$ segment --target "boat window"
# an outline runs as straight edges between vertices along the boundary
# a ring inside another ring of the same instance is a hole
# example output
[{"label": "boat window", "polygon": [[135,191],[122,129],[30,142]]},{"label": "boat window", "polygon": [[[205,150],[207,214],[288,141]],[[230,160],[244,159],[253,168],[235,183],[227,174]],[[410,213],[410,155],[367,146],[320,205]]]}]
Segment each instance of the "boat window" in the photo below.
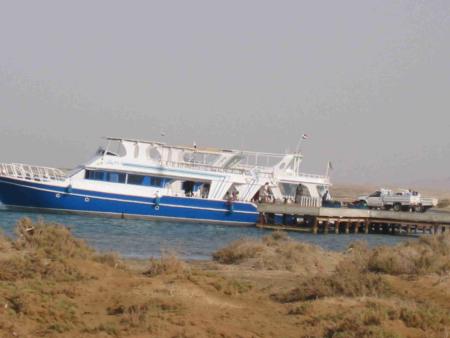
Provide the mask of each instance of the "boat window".
[{"label": "boat window", "polygon": [[128,184],[150,186],[150,177],[141,175],[129,174],[128,175]]},{"label": "boat window", "polygon": [[[103,181],[117,183],[125,183],[127,174],[123,173],[106,171],[98,170],[86,170],[85,177],[86,179],[91,180]],[[127,184],[146,186],[163,187],[171,180],[166,178],[161,177],[151,176],[132,174],[128,174]]]},{"label": "boat window", "polygon": [[112,172],[107,172],[107,181],[115,183],[125,183],[126,174],[122,173]]},{"label": "boat window", "polygon": [[156,177],[140,175],[132,174],[128,174],[128,184],[159,187],[164,187],[166,179],[160,177]]},{"label": "boat window", "polygon": [[86,170],[85,177],[86,179],[93,180],[104,181],[116,183],[125,183],[125,179],[126,175],[125,173],[112,172],[97,170]]},{"label": "boat window", "polygon": [[163,187],[164,183],[164,182],[163,178],[157,177],[151,177],[151,182],[152,186],[161,187]]}]

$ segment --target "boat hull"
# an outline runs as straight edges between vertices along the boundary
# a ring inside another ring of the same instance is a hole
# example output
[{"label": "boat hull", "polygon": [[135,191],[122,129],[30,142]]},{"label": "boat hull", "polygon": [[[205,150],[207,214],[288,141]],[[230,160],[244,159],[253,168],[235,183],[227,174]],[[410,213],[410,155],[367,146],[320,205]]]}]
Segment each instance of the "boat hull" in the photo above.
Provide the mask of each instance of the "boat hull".
[{"label": "boat hull", "polygon": [[138,218],[162,220],[184,221],[204,223],[211,223],[239,225],[251,225],[256,224],[258,214],[255,204],[243,202],[233,202],[231,205],[225,201],[169,196],[163,196],[159,199],[153,198],[108,193],[57,186],[45,183],[15,179],[7,177],[0,177],[0,200],[7,209],[24,209],[42,212],[63,213],[98,215],[111,217]]}]

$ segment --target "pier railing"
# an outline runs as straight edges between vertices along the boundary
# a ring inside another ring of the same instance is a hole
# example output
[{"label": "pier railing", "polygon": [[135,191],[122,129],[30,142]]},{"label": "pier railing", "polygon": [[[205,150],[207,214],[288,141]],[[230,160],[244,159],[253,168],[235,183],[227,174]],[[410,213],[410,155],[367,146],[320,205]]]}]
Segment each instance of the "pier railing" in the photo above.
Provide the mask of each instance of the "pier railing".
[{"label": "pier railing", "polygon": [[322,200],[319,198],[317,198],[302,196],[297,203],[299,207],[321,207],[322,205]]},{"label": "pier railing", "polygon": [[14,163],[9,164],[5,163],[0,163],[0,175],[3,176],[41,182],[58,181],[64,181],[66,177],[65,173],[62,170],[54,168],[36,166],[24,164]]},{"label": "pier railing", "polygon": [[279,201],[278,201],[274,203],[266,202],[262,202],[266,204],[277,205],[286,205],[291,206],[294,208],[318,208],[322,207],[322,199],[318,198],[303,196],[299,197],[294,203],[295,196],[287,196],[286,200],[291,201],[293,202],[283,203]]}]

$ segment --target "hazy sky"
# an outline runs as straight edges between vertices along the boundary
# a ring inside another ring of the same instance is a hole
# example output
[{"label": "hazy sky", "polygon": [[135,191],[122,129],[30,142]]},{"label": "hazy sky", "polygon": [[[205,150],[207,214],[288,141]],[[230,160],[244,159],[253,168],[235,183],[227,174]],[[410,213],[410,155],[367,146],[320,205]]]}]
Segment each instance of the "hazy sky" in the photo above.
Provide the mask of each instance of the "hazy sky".
[{"label": "hazy sky", "polygon": [[88,159],[106,135],[160,140],[160,130],[166,131],[165,142],[216,146],[276,152],[292,149],[304,132],[311,137],[303,144],[305,172],[324,173],[328,159],[334,163],[333,178],[335,182],[414,184],[423,183],[450,187],[450,0],[399,1],[395,0],[313,1],[110,1],[0,1],[0,162],[12,161],[64,167],[71,167]]}]

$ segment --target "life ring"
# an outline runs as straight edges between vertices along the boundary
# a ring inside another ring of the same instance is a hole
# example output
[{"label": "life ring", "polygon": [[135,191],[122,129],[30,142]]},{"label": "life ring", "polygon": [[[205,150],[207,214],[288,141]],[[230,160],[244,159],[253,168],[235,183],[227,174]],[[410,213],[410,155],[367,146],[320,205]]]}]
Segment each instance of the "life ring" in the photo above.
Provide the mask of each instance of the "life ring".
[{"label": "life ring", "polygon": [[159,205],[155,205],[155,208],[153,209],[158,210],[160,209]]}]

